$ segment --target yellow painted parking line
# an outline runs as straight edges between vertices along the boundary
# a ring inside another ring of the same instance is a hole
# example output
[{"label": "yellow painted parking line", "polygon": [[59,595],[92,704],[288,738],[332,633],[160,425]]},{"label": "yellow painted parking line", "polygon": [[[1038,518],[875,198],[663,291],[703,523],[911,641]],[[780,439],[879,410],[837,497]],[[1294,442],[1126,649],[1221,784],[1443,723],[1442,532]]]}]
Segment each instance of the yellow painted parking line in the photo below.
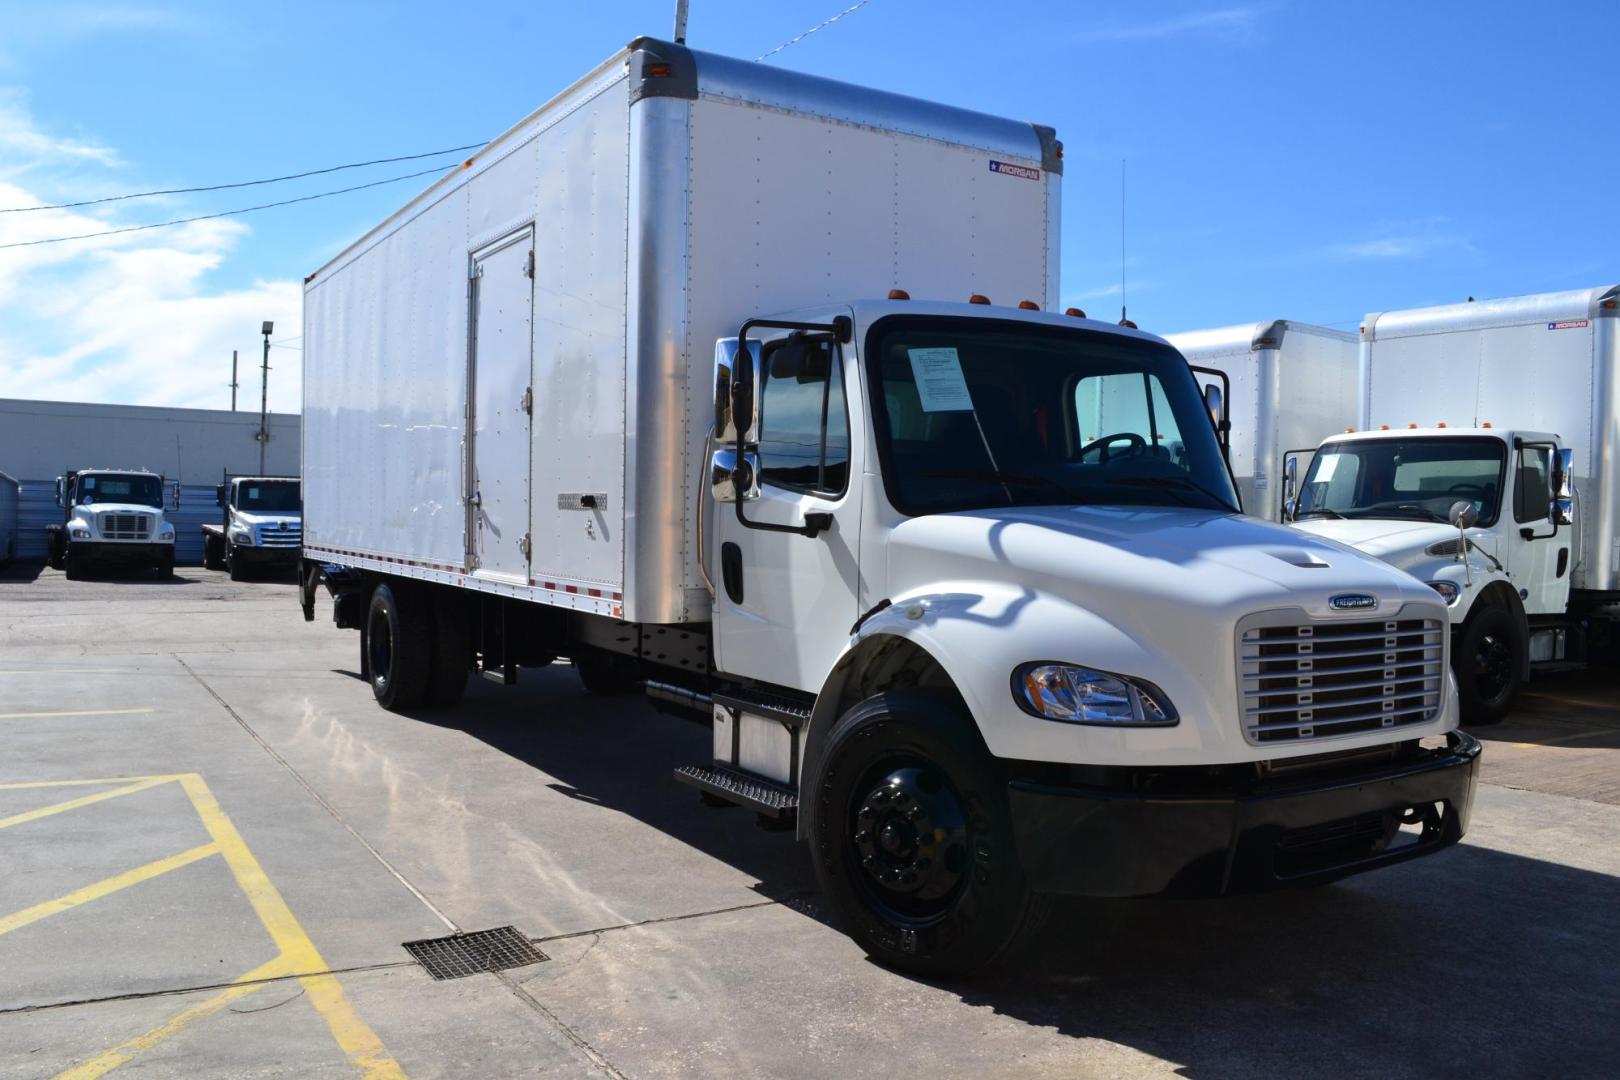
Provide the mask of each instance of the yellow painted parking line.
[{"label": "yellow painted parking line", "polygon": [[128,715],[149,714],[153,712],[151,707],[142,708],[49,711],[0,713],[0,720],[89,716]]},{"label": "yellow painted parking line", "polygon": [[191,1023],[216,1013],[231,1003],[260,989],[266,984],[262,981],[289,973],[285,961],[278,958],[240,977],[234,985],[188,1008],[164,1023],[79,1065],[59,1073],[56,1080],[93,1080],[126,1063],[142,1052],[159,1044]]},{"label": "yellow painted parking line", "polygon": [[[156,861],[0,919],[0,935],[118,891],[218,853],[278,949],[277,958],[235,981],[239,984],[306,971],[299,980],[340,1048],[365,1077],[402,1080],[405,1074],[378,1037],[352,1007],[337,977],[325,973],[329,966],[242,839],[199,773],[83,780],[35,781],[0,784],[0,790],[116,784],[124,787],[15,816],[26,821],[170,782],[179,782],[211,838],[211,842],[178,855]],[[61,1075],[71,1077],[98,1077],[263,984],[255,981],[252,985],[234,985],[180,1013],[162,1025]]]},{"label": "yellow painted parking line", "polygon": [[109,784],[130,784],[140,781],[150,780],[155,782],[178,781],[182,774],[159,774],[155,775],[79,779],[15,782],[0,784],[0,790],[18,790],[57,787],[86,786]]},{"label": "yellow painted parking line", "polygon": [[0,935],[74,908],[177,869],[219,852],[218,843],[209,843],[179,854],[160,859],[84,887],[52,900],[37,904],[10,915],[0,917]]},{"label": "yellow painted parking line", "polygon": [[[295,970],[324,971],[329,967],[217,803],[216,799],[198,774],[186,774],[179,779],[237,881],[285,959]],[[329,975],[304,976],[302,984],[340,1047],[366,1077],[404,1077],[402,1069],[387,1053],[380,1040],[353,1009],[336,978]]]},{"label": "yellow painted parking line", "polygon": [[7,817],[0,819],[0,829],[22,824],[59,813],[66,812],[109,799],[141,791],[169,781],[164,777],[146,779],[123,787],[100,792]]}]

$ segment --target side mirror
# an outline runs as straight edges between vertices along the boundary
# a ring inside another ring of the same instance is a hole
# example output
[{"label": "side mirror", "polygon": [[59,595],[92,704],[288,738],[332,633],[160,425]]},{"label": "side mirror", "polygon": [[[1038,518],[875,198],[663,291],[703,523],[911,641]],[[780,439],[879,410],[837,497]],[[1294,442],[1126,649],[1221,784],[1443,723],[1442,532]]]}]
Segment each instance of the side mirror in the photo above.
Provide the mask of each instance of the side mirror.
[{"label": "side mirror", "polygon": [[745,501],[757,498],[760,493],[758,481],[758,458],[754,453],[745,453],[740,464],[734,448],[715,449],[711,459],[710,480],[713,497],[716,502],[737,502],[739,497]]},{"label": "side mirror", "polygon": [[1550,480],[1551,494],[1551,516],[1557,525],[1573,525],[1574,499],[1572,477],[1573,450],[1569,448],[1560,448],[1553,457]]},{"label": "side mirror", "polygon": [[1298,459],[1291,457],[1285,461],[1284,470],[1284,499],[1292,503],[1297,493],[1298,469]]},{"label": "side mirror", "polygon": [[226,506],[226,484],[221,484],[216,486],[216,504],[221,507]]},{"label": "side mirror", "polygon": [[736,338],[718,340],[715,347],[714,400],[715,415],[714,438],[717,446],[734,445],[740,433],[745,444],[756,443],[755,420],[757,415],[760,356],[760,345],[754,341],[749,342],[748,356],[739,360],[739,344]]},{"label": "side mirror", "polygon": [[1283,507],[1283,521],[1291,521],[1294,519],[1296,508],[1296,498],[1290,497],[1285,500]]},{"label": "side mirror", "polygon": [[58,507],[66,507],[66,487],[64,479],[59,477],[56,481],[55,486],[55,502]]},{"label": "side mirror", "polygon": [[1213,423],[1219,429],[1225,419],[1224,396],[1221,388],[1213,384],[1205,386],[1204,395],[1206,406]]},{"label": "side mirror", "polygon": [[1464,530],[1474,527],[1478,520],[1478,512],[1473,503],[1466,500],[1458,500],[1451,505],[1448,514],[1448,520],[1452,525],[1460,530]]}]

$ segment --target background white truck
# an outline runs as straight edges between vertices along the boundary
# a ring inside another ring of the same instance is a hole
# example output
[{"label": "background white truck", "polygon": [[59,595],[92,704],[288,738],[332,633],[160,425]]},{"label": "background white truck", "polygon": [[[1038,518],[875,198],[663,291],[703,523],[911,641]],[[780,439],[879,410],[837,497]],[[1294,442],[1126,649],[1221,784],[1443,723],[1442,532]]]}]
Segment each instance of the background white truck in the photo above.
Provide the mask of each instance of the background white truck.
[{"label": "background white truck", "polygon": [[232,580],[242,580],[252,568],[292,569],[299,562],[302,540],[302,508],[301,483],[298,477],[253,477],[229,477],[216,488],[216,500],[222,509],[222,522],[201,524],[204,547],[204,563],[209,569],[227,569]]},{"label": "background white truck", "polygon": [[[1361,326],[1361,430],[1325,441],[1300,484],[1292,518],[1299,528],[1360,547],[1429,582],[1446,600],[1456,636],[1453,653],[1467,723],[1499,721],[1531,669],[1553,669],[1614,656],[1620,600],[1620,285],[1368,315]],[[1467,554],[1452,511],[1458,502],[1465,522]]]},{"label": "background white truck", "polygon": [[304,344],[305,617],[323,580],[339,627],[360,628],[363,671],[381,705],[398,711],[459,698],[471,669],[499,682],[565,655],[594,692],[642,689],[657,705],[711,726],[712,752],[675,773],[710,800],[742,804],[805,838],[830,905],[854,938],[883,962],[925,972],[966,972],[995,960],[1041,921],[1049,894],[1217,893],[1319,882],[1441,850],[1465,830],[1480,747],[1457,726],[1445,662],[1445,607],[1434,591],[1372,558],[1240,514],[1213,420],[1187,362],[1160,338],[1048,310],[1056,303],[1060,149],[1050,130],[639,38],[337,256],[306,281]]},{"label": "background white truck", "polygon": [[[1356,334],[1289,320],[1279,319],[1169,335],[1165,338],[1193,364],[1219,370],[1230,379],[1230,460],[1246,513],[1272,521],[1281,521],[1283,498],[1279,476],[1286,456],[1304,450],[1302,465],[1308,465],[1310,451],[1324,436],[1359,424],[1359,352]],[[1207,386],[1215,383],[1207,374],[1199,378]]]},{"label": "background white truck", "polygon": [[96,567],[147,568],[166,578],[173,575],[175,535],[174,526],[164,519],[165,505],[178,506],[178,488],[167,485],[161,476],[143,470],[86,469],[67,472],[56,479],[56,502],[63,510],[64,522],[47,526],[47,550],[50,566],[64,570],[69,578],[77,578]]}]

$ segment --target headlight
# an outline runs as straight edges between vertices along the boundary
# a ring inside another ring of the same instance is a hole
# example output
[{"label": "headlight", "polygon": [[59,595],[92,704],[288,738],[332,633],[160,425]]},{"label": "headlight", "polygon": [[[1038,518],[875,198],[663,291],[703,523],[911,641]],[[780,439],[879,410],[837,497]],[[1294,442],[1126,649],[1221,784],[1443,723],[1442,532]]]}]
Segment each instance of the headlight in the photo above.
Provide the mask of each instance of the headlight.
[{"label": "headlight", "polygon": [[1119,726],[1169,726],[1178,723],[1178,716],[1166,695],[1152,683],[1078,666],[1043,662],[1022,665],[1014,672],[1013,687],[1015,700],[1024,711],[1043,718],[1071,723]]},{"label": "headlight", "polygon": [[1448,581],[1431,581],[1427,583],[1434,591],[1440,595],[1448,606],[1455,603],[1460,593],[1458,586]]},{"label": "headlight", "polygon": [[88,529],[75,527],[70,529],[70,536],[74,539],[88,539],[92,536]]},{"label": "headlight", "polygon": [[175,533],[174,527],[170,524],[164,524],[160,529],[158,535],[158,540],[173,540]]},{"label": "headlight", "polygon": [[250,528],[239,526],[232,526],[228,533],[229,537],[233,542],[250,546],[253,544],[253,534]]}]

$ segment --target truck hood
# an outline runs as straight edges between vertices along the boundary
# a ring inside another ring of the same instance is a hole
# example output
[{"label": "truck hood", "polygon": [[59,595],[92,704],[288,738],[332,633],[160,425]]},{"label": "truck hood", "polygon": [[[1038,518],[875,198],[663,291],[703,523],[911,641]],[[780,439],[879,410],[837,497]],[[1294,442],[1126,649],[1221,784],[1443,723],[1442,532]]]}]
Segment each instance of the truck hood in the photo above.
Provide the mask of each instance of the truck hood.
[{"label": "truck hood", "polygon": [[929,579],[976,580],[1036,588],[1059,595],[1145,637],[1156,637],[1157,627],[1199,618],[1201,612],[1222,626],[1222,648],[1230,648],[1230,624],[1251,611],[1297,606],[1317,617],[1341,616],[1327,601],[1342,593],[1366,593],[1378,598],[1380,610],[1389,611],[1410,600],[1435,603],[1433,591],[1385,563],[1342,544],[1254,518],[1189,508],[1143,507],[1041,507],[943,514],[908,519],[893,531],[889,545],[889,577],[892,593],[925,588]]},{"label": "truck hood", "polygon": [[[1292,528],[1303,533],[1344,544],[1407,570],[1419,563],[1434,560],[1426,551],[1429,546],[1458,539],[1458,530],[1447,524],[1399,519],[1346,519],[1314,518],[1306,521],[1294,523]],[[1491,534],[1483,530],[1470,530],[1469,537],[1471,544],[1480,549],[1494,553]]]},{"label": "truck hood", "polygon": [[251,512],[238,510],[233,512],[233,523],[248,526],[256,527],[266,525],[301,525],[301,514],[297,512]]}]

